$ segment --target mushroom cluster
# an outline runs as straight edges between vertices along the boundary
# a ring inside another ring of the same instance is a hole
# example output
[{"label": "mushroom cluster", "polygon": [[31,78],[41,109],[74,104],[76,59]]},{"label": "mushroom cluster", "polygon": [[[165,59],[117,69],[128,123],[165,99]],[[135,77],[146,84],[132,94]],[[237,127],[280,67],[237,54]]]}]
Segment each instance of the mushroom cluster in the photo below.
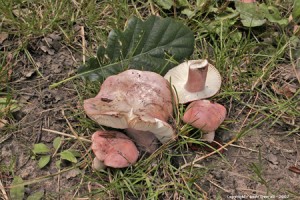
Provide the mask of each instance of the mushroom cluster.
[{"label": "mushroom cluster", "polygon": [[191,125],[196,128],[199,128],[204,133],[203,140],[209,142],[214,141],[215,131],[220,125],[224,120],[226,116],[226,108],[220,104],[209,101],[210,100],[203,100],[216,94],[219,90],[221,86],[221,76],[217,69],[212,65],[205,59],[203,60],[191,60],[187,61],[168,71],[164,77],[170,82],[178,96],[179,103],[185,104],[191,102],[187,107],[182,120],[186,123]]},{"label": "mushroom cluster", "polygon": [[[115,130],[103,130],[95,132],[92,136],[92,149],[95,155],[93,163],[94,169],[102,169],[106,167],[119,168],[127,167],[133,165],[138,159],[140,151],[152,153],[161,145],[175,139],[176,135],[172,126],[169,122],[173,114],[173,103],[186,103],[192,102],[187,107],[182,120],[186,123],[200,129],[205,133],[204,140],[211,142],[214,138],[214,132],[223,121],[226,115],[226,111],[225,107],[219,104],[210,102],[209,100],[201,100],[212,96],[217,93],[221,85],[221,77],[217,69],[206,60],[191,60],[185,62],[170,70],[164,77],[154,72],[135,70],[131,69],[109,77],[102,83],[99,93],[93,98],[84,100],[84,110],[89,117],[100,125],[112,128]],[[177,94],[178,102],[176,100],[173,94]]]},{"label": "mushroom cluster", "polygon": [[[173,112],[172,99],[172,93],[168,81],[158,74],[148,71],[128,70],[118,74],[108,77],[102,84],[99,92],[96,97],[88,99],[84,101],[84,109],[87,115],[96,122],[101,125],[117,129],[122,129],[133,142],[137,145],[138,149],[151,153],[158,148],[160,143],[165,143],[175,138],[175,134],[174,130],[168,121],[172,116]],[[126,155],[125,151],[127,147],[120,148],[115,145],[111,148],[99,148],[104,145],[104,138],[111,143],[119,140],[121,135],[114,133],[114,139],[109,131],[103,131],[99,133],[95,133],[92,139],[93,144],[92,148],[96,157],[94,161],[94,165],[100,161],[105,165],[116,168],[120,168],[129,166],[135,162],[135,159],[127,159],[131,162],[123,162],[119,165],[108,164],[108,160],[118,152],[122,155]],[[138,155],[138,151],[132,151],[132,154]],[[124,139],[124,135],[120,138]]]}]

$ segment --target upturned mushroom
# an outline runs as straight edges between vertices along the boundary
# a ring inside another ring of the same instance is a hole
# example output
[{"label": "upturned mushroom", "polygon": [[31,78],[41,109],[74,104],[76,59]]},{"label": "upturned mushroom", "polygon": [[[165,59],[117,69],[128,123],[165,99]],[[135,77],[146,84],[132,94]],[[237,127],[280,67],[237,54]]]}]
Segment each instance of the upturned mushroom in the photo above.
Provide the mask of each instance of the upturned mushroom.
[{"label": "upturned mushroom", "polygon": [[226,116],[226,108],[220,104],[216,103],[213,103],[208,100],[199,100],[193,102],[189,104],[183,117],[183,121],[188,124],[192,125],[193,127],[198,128],[204,132],[203,139],[205,141],[210,142],[214,141],[215,131],[220,125],[224,120]]},{"label": "upturned mushroom", "polygon": [[92,136],[92,145],[91,147],[96,157],[94,159],[93,164],[93,168],[97,170],[103,169],[106,167],[118,168],[122,168],[127,167],[133,165],[137,161],[139,154],[138,150],[133,142],[124,134],[120,132],[116,131],[96,131]]},{"label": "upturned mushroom", "polygon": [[99,124],[109,127],[120,129],[126,129],[126,132],[141,149],[150,152],[155,151],[158,147],[158,139],[161,143],[165,143],[175,138],[175,134],[171,125],[167,123],[173,112],[172,101],[172,93],[168,82],[161,76],[153,72],[134,70],[128,70],[116,75],[110,76],[102,83],[100,91],[96,97],[88,99],[84,101],[84,110],[88,116]]},{"label": "upturned mushroom", "polygon": [[216,68],[212,65],[206,60],[189,60],[169,70],[164,77],[166,79],[171,82],[172,85],[175,89],[179,99],[179,103],[185,103],[193,101],[210,97],[216,94],[219,90],[221,86],[221,78],[220,74]]}]

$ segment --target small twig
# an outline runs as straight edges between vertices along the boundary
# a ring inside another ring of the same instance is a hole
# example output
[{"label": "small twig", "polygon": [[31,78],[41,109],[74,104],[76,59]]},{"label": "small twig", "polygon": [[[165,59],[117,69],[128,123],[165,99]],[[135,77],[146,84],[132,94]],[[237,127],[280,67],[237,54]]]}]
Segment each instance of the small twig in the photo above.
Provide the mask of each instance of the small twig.
[{"label": "small twig", "polygon": [[204,194],[203,199],[203,200],[207,200],[207,192],[202,189],[198,184],[194,183],[194,184],[196,187],[197,189],[198,187],[198,191],[199,190]]},{"label": "small twig", "polygon": [[291,64],[293,68],[295,75],[299,83],[300,83],[300,76],[298,71],[297,73],[297,68],[294,62],[295,62],[292,55],[292,50],[290,45],[289,48],[289,55],[291,62]]},{"label": "small twig", "polygon": [[200,161],[215,154],[215,153],[219,153],[219,152],[227,147],[233,143],[238,139],[236,137],[224,145],[214,151],[211,152],[203,156],[200,156],[202,157],[196,159],[191,162],[185,164],[180,167],[179,170],[180,170],[189,166],[191,166],[195,165],[195,163]]},{"label": "small twig", "polygon": [[239,148],[244,149],[251,151],[256,152],[258,153],[259,151],[249,148],[238,145],[232,144],[229,145],[231,146]]},{"label": "small twig", "polygon": [[68,125],[70,129],[70,130],[77,139],[79,137],[77,133],[73,128],[71,125],[71,124],[65,115],[64,110],[62,110],[62,114]]},{"label": "small twig", "polygon": [[4,200],[9,200],[9,199],[3,185],[1,179],[0,181],[0,189],[3,195]]},{"label": "small twig", "polygon": [[85,62],[86,58],[85,60],[86,50],[86,42],[84,34],[85,34],[84,27],[85,26],[81,26],[80,32],[82,40],[82,52],[83,56],[82,59],[84,64]]},{"label": "small twig", "polygon": [[78,139],[79,140],[91,143],[92,141],[88,139],[81,137],[77,136],[79,137],[77,137],[73,135],[68,134],[61,132],[53,130],[42,128],[42,131],[46,131],[52,133],[53,133],[64,136],[69,137],[74,139]]},{"label": "small twig", "polygon": [[[61,174],[59,173],[57,179],[57,189],[58,199],[60,199],[60,186],[61,186],[60,182],[61,178]],[[61,169],[59,168],[58,172],[62,172],[61,171]]]},{"label": "small twig", "polygon": [[232,192],[222,187],[216,183],[210,180],[208,180],[210,183],[224,191],[225,192],[230,193]]},{"label": "small twig", "polygon": [[153,2],[151,1],[149,1],[150,5],[150,10],[152,15],[155,15],[155,10],[153,4]]},{"label": "small twig", "polygon": [[[76,199],[75,196],[79,193],[80,187],[77,187],[76,191],[75,191],[73,196],[72,199]],[[82,185],[85,179],[84,180],[84,175],[83,177],[82,175],[81,180],[79,184],[80,185]],[[86,170],[86,167],[85,168]]]}]

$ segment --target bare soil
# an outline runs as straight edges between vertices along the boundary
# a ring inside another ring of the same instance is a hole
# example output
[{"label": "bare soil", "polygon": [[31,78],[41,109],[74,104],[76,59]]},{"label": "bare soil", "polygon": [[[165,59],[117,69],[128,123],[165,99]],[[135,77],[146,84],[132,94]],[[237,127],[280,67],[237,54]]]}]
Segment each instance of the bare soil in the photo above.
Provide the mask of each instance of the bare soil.
[{"label": "bare soil", "polygon": [[[72,81],[50,90],[49,85],[75,74],[77,68],[81,61],[81,54],[63,44],[61,36],[54,33],[44,38],[36,38],[30,45],[29,51],[35,63],[30,62],[24,53],[15,64],[11,81],[14,98],[22,105],[20,110],[14,113],[14,124],[16,128],[0,144],[0,158],[1,166],[11,166],[12,170],[8,172],[1,170],[1,179],[4,186],[9,186],[14,175],[19,175],[25,180],[32,180],[59,172],[54,162],[42,169],[37,168],[37,160],[32,159],[32,151],[33,144],[41,142],[50,146],[57,135],[42,130],[43,128],[71,134],[70,126],[66,122],[65,116],[75,128],[79,122],[74,113],[80,112],[80,101],[76,87]],[[265,125],[255,129],[237,142],[227,148],[222,157],[215,155],[204,160],[200,163],[203,167],[209,169],[209,173],[199,181],[199,186],[207,193],[208,199],[249,199],[251,195],[262,199],[263,195],[275,199],[297,199],[291,194],[300,195],[300,175],[294,172],[291,167],[300,168],[300,140],[297,134],[286,136],[286,127],[276,126],[269,128]],[[72,170],[59,175],[26,186],[26,196],[38,191],[43,191],[48,199],[72,199],[74,194],[82,194],[86,188],[76,192],[76,187],[80,183],[82,176],[80,171]],[[226,136],[221,137],[224,142],[228,141],[232,134],[219,132]],[[236,114],[232,111],[227,118]],[[231,129],[239,129],[238,124]]]}]

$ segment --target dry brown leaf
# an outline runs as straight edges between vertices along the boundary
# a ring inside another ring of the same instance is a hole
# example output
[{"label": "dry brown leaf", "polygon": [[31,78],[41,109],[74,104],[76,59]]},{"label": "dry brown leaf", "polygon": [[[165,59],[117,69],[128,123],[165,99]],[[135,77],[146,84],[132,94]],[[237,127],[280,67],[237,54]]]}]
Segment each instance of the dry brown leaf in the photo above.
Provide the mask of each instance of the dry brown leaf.
[{"label": "dry brown leaf", "polygon": [[[296,68],[295,71],[296,76],[299,83],[300,85],[300,68]],[[299,61],[300,63],[300,58]]]},{"label": "dry brown leaf", "polygon": [[74,168],[76,169],[73,169],[69,171],[64,174],[65,178],[68,179],[73,178],[80,174],[81,172],[78,168]]},{"label": "dry brown leaf", "polygon": [[5,82],[8,80],[10,80],[12,72],[12,70],[13,69],[9,68],[9,65],[12,60],[12,54],[9,53],[6,58],[6,64],[3,66],[0,78],[0,83]]},{"label": "dry brown leaf", "polygon": [[0,44],[2,44],[8,37],[8,33],[5,32],[1,32],[0,35]]},{"label": "dry brown leaf", "polygon": [[295,173],[300,174],[300,168],[299,168],[295,166],[292,166],[288,168],[289,170]]},{"label": "dry brown leaf", "polygon": [[8,121],[4,119],[0,119],[0,131],[8,122]]},{"label": "dry brown leaf", "polygon": [[297,85],[289,84],[287,83],[282,86],[278,86],[275,82],[274,84],[271,85],[273,86],[271,86],[274,92],[280,95],[283,95],[287,97],[288,98],[294,97],[293,96],[296,92],[299,87],[295,86]]},{"label": "dry brown leaf", "polygon": [[44,46],[40,46],[40,49],[44,52],[49,54],[50,55],[54,55],[55,51],[53,49],[47,48],[49,47],[42,45]]}]

